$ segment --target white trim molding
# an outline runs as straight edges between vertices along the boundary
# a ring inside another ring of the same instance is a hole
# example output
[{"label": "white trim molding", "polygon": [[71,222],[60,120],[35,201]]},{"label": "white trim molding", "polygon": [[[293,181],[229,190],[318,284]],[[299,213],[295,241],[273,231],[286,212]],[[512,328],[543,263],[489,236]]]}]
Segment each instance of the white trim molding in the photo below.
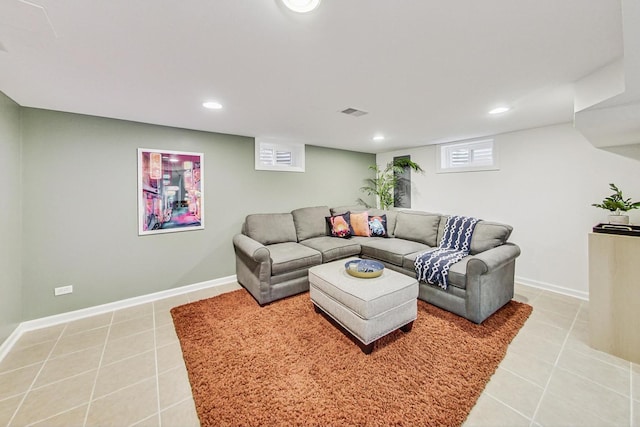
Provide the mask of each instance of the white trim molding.
[{"label": "white trim molding", "polygon": [[0,363],[25,332],[52,326],[89,317],[151,302],[204,289],[226,285],[237,281],[236,275],[226,277],[198,283],[122,300],[59,314],[22,322],[17,327],[13,332],[0,346]]},{"label": "white trim molding", "polygon": [[582,300],[589,301],[589,292],[580,291],[551,284],[521,277],[515,276],[515,282],[524,285],[557,293],[577,298]]}]

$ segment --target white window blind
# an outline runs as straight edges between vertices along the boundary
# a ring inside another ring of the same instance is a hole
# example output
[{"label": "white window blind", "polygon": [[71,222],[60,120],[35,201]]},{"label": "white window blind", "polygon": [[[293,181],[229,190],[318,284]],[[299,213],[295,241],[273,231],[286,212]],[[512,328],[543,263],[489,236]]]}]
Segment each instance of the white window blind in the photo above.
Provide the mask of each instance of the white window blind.
[{"label": "white window blind", "polygon": [[463,142],[444,144],[438,146],[438,152],[439,158],[437,163],[438,167],[438,172],[456,172],[486,170],[494,170],[498,169],[497,156],[493,139]]},{"label": "white window blind", "polygon": [[286,165],[291,166],[293,161],[293,156],[292,152],[288,151],[280,151],[276,150],[275,160],[275,164],[280,165]]},{"label": "white window blind", "polygon": [[288,144],[269,142],[256,139],[256,162],[255,166],[256,170],[274,170],[285,171],[304,172],[304,145],[300,144]]}]

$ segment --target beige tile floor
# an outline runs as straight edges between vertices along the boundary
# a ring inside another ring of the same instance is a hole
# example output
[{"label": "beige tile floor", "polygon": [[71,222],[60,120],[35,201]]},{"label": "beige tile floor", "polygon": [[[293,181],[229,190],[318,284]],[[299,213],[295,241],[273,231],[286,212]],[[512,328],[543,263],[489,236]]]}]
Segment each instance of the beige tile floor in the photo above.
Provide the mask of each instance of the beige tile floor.
[{"label": "beige tile floor", "polygon": [[640,366],[588,347],[588,302],[558,294],[516,284],[516,299],[534,306],[533,313],[509,347],[507,354],[467,419],[464,426],[630,426],[640,427]]},{"label": "beige tile floor", "polygon": [[[236,283],[196,292],[26,333],[0,364],[0,425],[23,426],[197,426],[198,421],[182,356],[169,312],[171,307],[240,288]],[[640,366],[594,350],[587,345],[588,304],[584,301],[528,287],[516,285],[516,299],[531,304],[535,311],[510,346],[506,356],[467,419],[464,426],[609,426],[640,426]]]}]

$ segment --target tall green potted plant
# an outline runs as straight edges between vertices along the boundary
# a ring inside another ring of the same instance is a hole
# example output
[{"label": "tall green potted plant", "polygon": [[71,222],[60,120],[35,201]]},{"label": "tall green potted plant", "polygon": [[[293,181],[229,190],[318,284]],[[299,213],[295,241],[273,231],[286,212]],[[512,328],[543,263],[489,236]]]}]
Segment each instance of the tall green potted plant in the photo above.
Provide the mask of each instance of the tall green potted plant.
[{"label": "tall green potted plant", "polygon": [[375,172],[375,178],[370,178],[365,181],[366,185],[361,187],[361,191],[370,196],[375,196],[380,209],[387,209],[394,206],[394,196],[393,191],[398,181],[398,177],[407,167],[416,172],[423,172],[423,169],[416,163],[407,158],[397,158],[393,161],[388,163],[384,169],[380,169],[377,164],[368,167]]},{"label": "tall green potted plant", "polygon": [[630,198],[625,199],[620,189],[615,184],[610,183],[610,189],[615,192],[603,200],[602,203],[592,204],[592,206],[610,211],[611,213],[608,218],[610,224],[629,224],[629,215],[623,215],[622,212],[626,212],[630,210],[640,208],[640,202],[632,202]]}]

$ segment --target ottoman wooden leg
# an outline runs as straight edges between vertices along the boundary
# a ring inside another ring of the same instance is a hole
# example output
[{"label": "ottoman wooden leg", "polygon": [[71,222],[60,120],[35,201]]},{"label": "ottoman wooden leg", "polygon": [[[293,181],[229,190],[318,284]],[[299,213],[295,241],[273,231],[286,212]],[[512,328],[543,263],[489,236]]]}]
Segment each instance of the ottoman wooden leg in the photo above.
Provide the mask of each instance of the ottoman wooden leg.
[{"label": "ottoman wooden leg", "polygon": [[407,333],[411,331],[413,325],[413,321],[410,322],[400,328],[402,332],[403,332]]},{"label": "ottoman wooden leg", "polygon": [[364,344],[360,342],[359,341],[359,346],[364,354],[368,355],[371,354],[374,346],[375,341],[373,342],[368,344]]}]

